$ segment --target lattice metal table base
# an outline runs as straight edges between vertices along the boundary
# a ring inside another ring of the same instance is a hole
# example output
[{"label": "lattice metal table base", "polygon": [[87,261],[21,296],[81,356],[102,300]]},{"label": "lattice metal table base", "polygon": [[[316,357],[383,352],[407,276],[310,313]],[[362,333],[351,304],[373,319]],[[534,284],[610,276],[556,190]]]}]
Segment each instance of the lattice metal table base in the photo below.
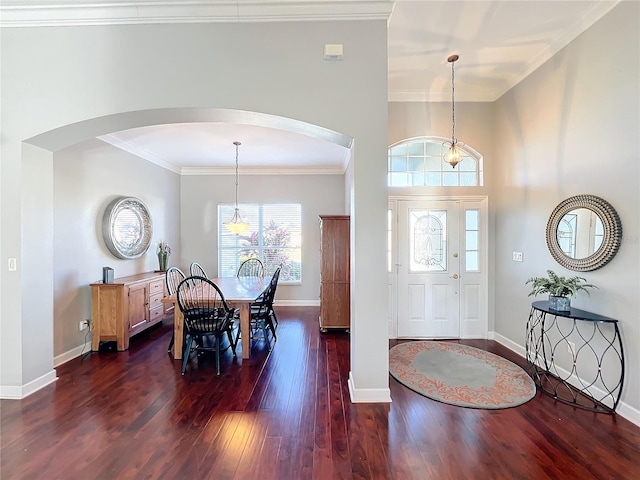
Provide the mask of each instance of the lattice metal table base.
[{"label": "lattice metal table base", "polygon": [[550,310],[546,301],[533,303],[527,324],[526,357],[530,373],[537,387],[547,394],[560,401],[583,408],[599,412],[614,413],[619,402],[624,380],[624,353],[617,320],[573,308],[566,312]]}]

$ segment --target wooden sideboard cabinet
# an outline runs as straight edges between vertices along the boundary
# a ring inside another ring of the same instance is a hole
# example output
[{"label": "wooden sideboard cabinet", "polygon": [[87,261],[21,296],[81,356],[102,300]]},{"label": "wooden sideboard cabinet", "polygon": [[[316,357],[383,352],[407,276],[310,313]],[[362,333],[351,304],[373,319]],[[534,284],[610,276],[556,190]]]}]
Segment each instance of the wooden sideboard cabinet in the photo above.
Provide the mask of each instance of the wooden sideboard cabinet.
[{"label": "wooden sideboard cabinet", "polygon": [[325,332],[329,329],[337,328],[344,329],[349,329],[350,325],[350,220],[348,215],[320,215],[320,222],[321,279],[320,286],[320,314],[319,321],[321,331]]},{"label": "wooden sideboard cabinet", "polygon": [[165,272],[150,272],[114,279],[113,283],[96,282],[91,284],[92,317],[92,350],[97,351],[102,341],[116,341],[119,352],[128,349],[130,337],[161,321],[166,313],[162,299],[167,296],[165,276]]}]

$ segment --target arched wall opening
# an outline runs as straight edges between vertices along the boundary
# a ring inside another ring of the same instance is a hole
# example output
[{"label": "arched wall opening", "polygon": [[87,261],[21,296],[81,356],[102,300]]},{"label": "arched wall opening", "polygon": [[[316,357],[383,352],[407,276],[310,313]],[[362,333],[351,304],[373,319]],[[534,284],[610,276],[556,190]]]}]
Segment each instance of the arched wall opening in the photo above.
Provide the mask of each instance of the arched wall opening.
[{"label": "arched wall opening", "polygon": [[[2,301],[0,364],[0,387],[22,388],[52,371],[51,351],[50,332],[42,332],[39,312],[51,317],[51,278],[43,273],[51,271],[51,231],[55,210],[46,202],[51,199],[54,152],[88,138],[126,128],[180,119],[160,119],[161,108],[212,107],[271,113],[340,131],[355,139],[346,178],[352,186],[344,201],[353,220],[351,371],[354,389],[373,401],[389,399],[388,356],[372,353],[388,350],[385,328],[387,304],[384,255],[386,242],[386,153],[388,134],[387,22],[385,17],[358,20],[291,22],[253,22],[132,25],[8,29],[3,31],[2,146],[2,254],[18,260],[18,270],[0,274]],[[346,45],[350,53],[345,62],[328,62],[322,58],[322,45],[335,40]],[[42,133],[77,124],[87,130],[83,134],[67,131],[59,139]],[[134,118],[141,113],[125,113],[113,117],[114,112],[145,112],[147,122]],[[38,292],[37,302],[30,292]]]},{"label": "arched wall opening", "polygon": [[[216,122],[263,126],[303,134],[350,149],[353,143],[352,137],[301,121],[273,115],[237,110],[193,108],[176,108],[135,111],[99,117],[68,125],[34,136],[23,142],[23,180],[33,187],[23,194],[23,219],[28,219],[23,226],[22,292],[39,291],[39,302],[34,302],[26,296],[22,300],[22,347],[23,377],[28,385],[9,396],[22,397],[55,380],[53,339],[55,334],[54,330],[55,292],[54,234],[56,230],[52,187],[56,153],[69,147],[89,141],[100,135],[137,127],[175,123]],[[50,371],[43,375],[34,372],[42,369],[42,361],[50,365]],[[38,353],[37,358],[33,356],[34,345]],[[343,192],[343,198],[347,198],[347,193]],[[351,190],[345,185],[345,191]]]}]

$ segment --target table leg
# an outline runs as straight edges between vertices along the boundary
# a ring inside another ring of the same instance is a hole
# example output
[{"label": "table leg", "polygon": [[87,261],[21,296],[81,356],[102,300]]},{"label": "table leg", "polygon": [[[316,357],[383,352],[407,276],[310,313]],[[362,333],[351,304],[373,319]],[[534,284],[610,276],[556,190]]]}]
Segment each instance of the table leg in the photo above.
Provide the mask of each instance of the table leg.
[{"label": "table leg", "polygon": [[183,325],[184,321],[182,312],[176,304],[174,311],[174,334],[173,355],[175,360],[179,360],[183,358]]},{"label": "table leg", "polygon": [[246,359],[250,358],[251,341],[250,318],[250,303],[244,303],[240,305],[240,323],[242,335],[242,358]]}]

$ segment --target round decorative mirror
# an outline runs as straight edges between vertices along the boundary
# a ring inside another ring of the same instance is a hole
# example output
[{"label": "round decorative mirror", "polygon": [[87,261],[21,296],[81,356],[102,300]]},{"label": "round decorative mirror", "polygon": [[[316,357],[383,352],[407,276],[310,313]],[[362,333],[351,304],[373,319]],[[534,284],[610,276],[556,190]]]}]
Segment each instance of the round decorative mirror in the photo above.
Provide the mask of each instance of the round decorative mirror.
[{"label": "round decorative mirror", "polygon": [[569,198],[561,202],[553,211],[547,224],[546,241],[552,256],[561,265],[568,269],[576,271],[590,271],[600,268],[610,261],[616,254],[621,243],[622,233],[622,226],[616,211],[609,203],[598,197],[591,195],[577,195]]},{"label": "round decorative mirror", "polygon": [[152,235],[152,226],[150,214],[143,202],[134,197],[119,197],[111,202],[107,207],[104,213],[102,227],[105,244],[111,253],[118,258],[125,259],[132,259],[140,257],[148,250]]}]

